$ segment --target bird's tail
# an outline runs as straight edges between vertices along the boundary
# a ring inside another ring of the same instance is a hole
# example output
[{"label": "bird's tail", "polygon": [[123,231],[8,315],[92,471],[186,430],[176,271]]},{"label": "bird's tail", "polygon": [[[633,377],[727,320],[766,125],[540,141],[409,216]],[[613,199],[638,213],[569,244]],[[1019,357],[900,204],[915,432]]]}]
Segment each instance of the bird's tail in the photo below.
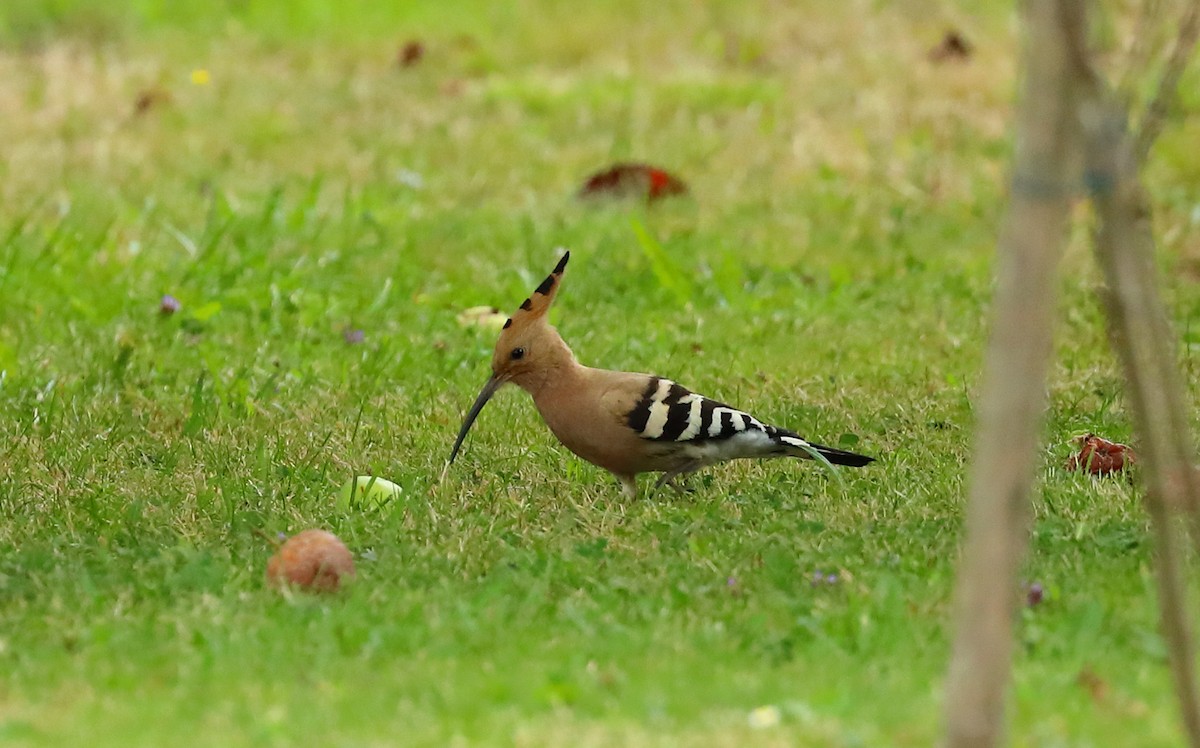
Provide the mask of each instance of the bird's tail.
[{"label": "bird's tail", "polygon": [[805,441],[797,436],[785,435],[780,435],[779,440],[789,447],[788,453],[793,456],[805,459],[814,459],[812,452],[818,453],[832,464],[853,467],[861,467],[873,462],[875,458],[847,451]]}]

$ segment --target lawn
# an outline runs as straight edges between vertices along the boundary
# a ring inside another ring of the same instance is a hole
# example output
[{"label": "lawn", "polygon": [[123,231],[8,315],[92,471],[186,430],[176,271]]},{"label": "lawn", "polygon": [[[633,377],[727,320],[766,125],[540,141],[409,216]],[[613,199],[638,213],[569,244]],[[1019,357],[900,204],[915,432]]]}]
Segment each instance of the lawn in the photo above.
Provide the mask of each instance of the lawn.
[{"label": "lawn", "polygon": [[[4,0],[0,23],[0,744],[19,745],[928,746],[938,737],[953,585],[998,223],[1003,211],[1019,38],[1008,4],[760,2],[407,3],[240,0]],[[1069,247],[1027,576],[1047,593],[1021,614],[1010,713],[1015,746],[1175,745],[1179,737],[1152,576],[1153,548],[1135,484],[1064,471],[1070,436],[1089,431],[1129,442],[1129,417],[1094,291],[1098,283],[1082,222]],[[458,322],[465,307],[517,308],[565,249],[573,254],[551,318],[585,364],[658,373],[824,443],[875,455],[878,463],[833,477],[810,462],[739,463],[706,470],[683,498],[667,490],[627,501],[608,475],[557,446],[524,393],[506,390],[484,411],[445,481],[438,480],[463,415],[488,375],[494,331]],[[1197,397],[1200,296],[1200,119],[1173,118],[1148,169],[1166,284],[1190,397]],[[340,595],[280,594],[263,582],[272,537],[312,527],[333,530],[355,551],[359,579]],[[618,160],[649,160],[681,174],[691,193],[659,201],[580,201],[574,193],[588,174]],[[376,474],[403,485],[405,499],[380,511],[339,509],[333,497],[353,474]],[[1099,35],[1111,71],[1122,71],[1129,19],[1114,17]],[[953,27],[974,45],[968,60],[931,61],[927,52]],[[1195,73],[1184,79],[1184,111],[1200,107]],[[415,65],[398,64],[407,41],[424,45]],[[177,313],[159,312],[164,294],[180,301]]]}]

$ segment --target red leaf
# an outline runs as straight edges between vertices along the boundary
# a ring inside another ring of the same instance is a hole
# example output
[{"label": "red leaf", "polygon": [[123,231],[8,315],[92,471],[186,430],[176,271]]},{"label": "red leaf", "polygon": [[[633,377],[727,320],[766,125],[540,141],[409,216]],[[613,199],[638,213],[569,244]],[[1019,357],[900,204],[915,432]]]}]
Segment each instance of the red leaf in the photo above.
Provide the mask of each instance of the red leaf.
[{"label": "red leaf", "polygon": [[1123,470],[1135,464],[1138,459],[1132,448],[1126,445],[1113,442],[1089,433],[1073,440],[1080,446],[1079,452],[1070,456],[1066,463],[1066,470],[1084,470],[1096,475],[1104,475]]},{"label": "red leaf", "polygon": [[688,186],[682,180],[663,169],[641,163],[618,163],[605,170],[593,174],[586,180],[579,193],[581,197],[600,196],[639,196],[651,201],[675,194],[684,194],[688,192]]}]

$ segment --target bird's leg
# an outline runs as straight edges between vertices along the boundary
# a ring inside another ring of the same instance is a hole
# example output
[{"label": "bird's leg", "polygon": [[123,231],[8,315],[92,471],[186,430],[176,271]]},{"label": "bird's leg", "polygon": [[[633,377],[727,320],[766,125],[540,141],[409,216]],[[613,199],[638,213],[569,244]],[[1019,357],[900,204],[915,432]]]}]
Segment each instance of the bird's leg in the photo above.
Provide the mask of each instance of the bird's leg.
[{"label": "bird's leg", "polygon": [[637,484],[635,475],[618,475],[617,478],[621,485],[623,494],[627,499],[632,500],[637,499]]},{"label": "bird's leg", "polygon": [[685,476],[699,469],[703,463],[698,460],[692,460],[681,465],[671,470],[664,472],[655,483],[654,489],[657,490],[664,485],[668,485],[679,495],[684,495],[688,492],[676,484],[675,479],[681,476]]},{"label": "bird's leg", "polygon": [[677,475],[666,480],[656,484],[656,488],[664,484],[672,489],[678,496],[682,497],[694,493],[694,489],[692,488],[690,478],[692,473]]}]

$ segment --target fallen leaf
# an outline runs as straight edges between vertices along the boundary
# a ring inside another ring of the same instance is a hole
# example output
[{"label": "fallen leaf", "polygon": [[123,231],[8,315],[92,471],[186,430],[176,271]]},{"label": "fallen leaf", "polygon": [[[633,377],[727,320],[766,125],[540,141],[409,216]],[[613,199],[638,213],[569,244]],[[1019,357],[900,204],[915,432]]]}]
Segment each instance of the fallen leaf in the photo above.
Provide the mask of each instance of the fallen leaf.
[{"label": "fallen leaf", "polygon": [[946,32],[940,43],[928,51],[928,58],[934,62],[957,61],[966,61],[973,55],[973,46],[959,31],[951,29]]},{"label": "fallen leaf", "polygon": [[401,47],[397,54],[397,63],[399,67],[404,68],[412,67],[421,61],[425,54],[425,46],[420,40],[410,40]]},{"label": "fallen leaf", "polygon": [[476,326],[497,331],[501,330],[508,320],[508,316],[495,307],[486,305],[468,308],[459,313],[456,318],[458,323],[464,327]]},{"label": "fallen leaf", "polygon": [[1094,434],[1089,433],[1075,438],[1074,442],[1079,445],[1079,451],[1068,458],[1065,465],[1066,469],[1074,471],[1083,470],[1096,475],[1106,475],[1126,469],[1137,463],[1137,457],[1131,447],[1105,439]]},{"label": "fallen leaf", "polygon": [[1085,664],[1078,674],[1076,680],[1077,684],[1088,691],[1094,702],[1101,704],[1107,700],[1109,693],[1109,686],[1107,682],[1096,673],[1089,664]]},{"label": "fallen leaf", "polygon": [[781,721],[782,715],[781,710],[776,705],[764,705],[751,710],[747,716],[747,723],[751,729],[760,730],[770,729],[779,725]]},{"label": "fallen leaf", "polygon": [[135,115],[144,115],[151,109],[157,106],[167,104],[171,102],[171,95],[166,90],[152,88],[141,91],[138,95],[135,101],[134,110]]},{"label": "fallen leaf", "polygon": [[589,176],[579,191],[581,197],[603,196],[637,196],[652,201],[671,195],[688,193],[688,187],[682,180],[663,169],[642,163],[618,163],[609,168]]}]

